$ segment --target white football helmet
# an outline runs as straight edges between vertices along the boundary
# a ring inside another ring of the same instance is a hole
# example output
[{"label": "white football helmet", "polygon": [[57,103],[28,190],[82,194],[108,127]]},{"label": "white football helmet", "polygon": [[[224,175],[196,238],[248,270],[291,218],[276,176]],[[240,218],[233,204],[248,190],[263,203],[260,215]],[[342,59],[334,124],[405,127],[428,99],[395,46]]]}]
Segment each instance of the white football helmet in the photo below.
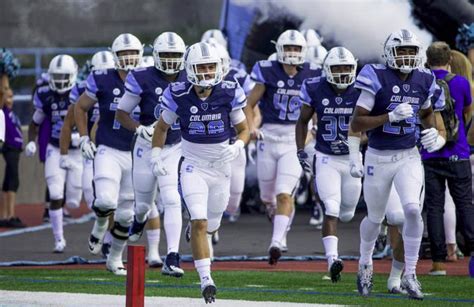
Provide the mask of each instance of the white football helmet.
[{"label": "white football helmet", "polygon": [[310,47],[321,46],[322,41],[323,43],[323,38],[313,29],[304,29],[306,30],[302,30],[301,32],[305,39],[307,43],[307,46]]},{"label": "white football helmet", "polygon": [[211,38],[215,39],[218,43],[222,45],[227,49],[228,47],[227,39],[224,35],[221,30],[215,29],[210,29],[203,33],[203,34],[201,38],[201,42],[205,42],[210,38]]},{"label": "white football helmet", "polygon": [[269,56],[267,60],[270,61],[276,61],[277,59],[277,53],[275,52],[273,53]]},{"label": "white football helmet", "polygon": [[54,91],[60,94],[63,94],[70,90],[75,85],[77,78],[78,70],[78,66],[75,60],[71,56],[63,54],[61,54],[54,57],[50,62],[48,71],[49,79],[48,83],[50,88]]},{"label": "white football helmet", "polygon": [[209,44],[214,47],[217,51],[222,61],[222,66],[224,78],[226,76],[230,69],[231,59],[229,54],[225,47],[219,43],[218,42],[218,41],[212,38],[210,38],[205,41],[204,42]]},{"label": "white football helmet", "polygon": [[[400,30],[392,33],[386,40],[384,46],[384,53],[383,57],[385,58],[387,64],[390,68],[398,70],[403,73],[410,73],[414,69],[421,66],[423,60],[421,51],[422,47],[420,42],[413,32],[405,29]],[[400,47],[413,47],[417,50],[415,55],[398,55],[396,50]],[[397,60],[402,63],[401,65],[397,64]]]},{"label": "white football helmet", "polygon": [[[177,73],[184,68],[184,55],[186,51],[186,47],[184,42],[181,37],[177,34],[173,32],[164,32],[158,36],[155,40],[153,44],[153,55],[156,68],[166,74],[172,75]],[[174,53],[177,55],[174,57],[160,57],[160,53]]]},{"label": "white football helmet", "polygon": [[140,62],[139,67],[150,67],[155,66],[154,57],[152,56],[143,56]]},{"label": "white football helmet", "polygon": [[[140,64],[141,58],[143,54],[143,46],[138,38],[132,34],[125,33],[119,35],[113,42],[111,49],[114,56],[115,64],[116,68],[122,70],[131,70],[135,68]],[[121,55],[118,54],[123,51],[137,51],[137,54]]]},{"label": "white football helmet", "polygon": [[[188,81],[195,85],[205,88],[210,88],[220,83],[223,78],[223,71],[221,58],[216,48],[206,43],[200,43],[194,44],[188,48],[185,58],[185,65]],[[197,67],[201,64],[211,64],[216,63],[215,71],[209,72],[199,72]]]},{"label": "white football helmet", "polygon": [[321,67],[328,52],[325,47],[324,47],[320,45],[318,46],[314,46],[308,47],[306,55],[306,61],[316,65],[316,66]]},{"label": "white football helmet", "polygon": [[109,51],[99,51],[92,56],[91,63],[91,69],[92,71],[97,70],[105,70],[110,69],[115,67],[115,63],[113,54]]},{"label": "white football helmet", "polygon": [[[299,31],[295,30],[287,30],[280,35],[276,43],[277,58],[280,63],[294,65],[298,65],[303,64],[305,60],[306,52],[307,47],[305,39]],[[288,52],[284,52],[284,46],[301,46],[301,51],[297,52],[296,51]]]},{"label": "white football helmet", "polygon": [[[343,47],[333,47],[328,53],[324,61],[323,67],[326,77],[327,81],[335,86],[340,89],[345,89],[349,86],[354,83],[356,75],[357,61],[351,52],[347,49]],[[333,72],[331,68],[335,66],[341,66],[344,65],[350,65],[351,69],[349,73],[337,73]]]}]

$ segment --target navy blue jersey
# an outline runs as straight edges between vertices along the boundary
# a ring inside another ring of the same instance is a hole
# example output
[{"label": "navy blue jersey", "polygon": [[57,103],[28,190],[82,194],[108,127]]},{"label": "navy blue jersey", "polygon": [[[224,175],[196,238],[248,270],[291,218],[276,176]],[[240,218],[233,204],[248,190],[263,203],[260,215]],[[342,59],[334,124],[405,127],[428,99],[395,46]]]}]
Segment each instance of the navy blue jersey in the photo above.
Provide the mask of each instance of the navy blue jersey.
[{"label": "navy blue jersey", "polygon": [[[141,98],[139,103],[140,111],[139,122],[143,125],[150,125],[159,119],[162,111],[161,102],[163,93],[170,83],[162,72],[152,66],[153,67],[139,68],[130,72],[127,76],[125,84],[126,91]],[[165,144],[175,144],[181,141],[181,132],[179,128],[179,122],[177,122],[172,125],[168,131]],[[178,75],[176,82],[183,82],[187,80],[185,71],[183,70]]]},{"label": "navy blue jersey", "polygon": [[66,117],[68,108],[70,104],[69,97],[69,91],[63,94],[60,94],[50,89],[49,85],[38,87],[35,93],[33,102],[36,109],[42,110],[45,115],[51,123],[51,136],[49,140],[49,143],[59,148],[59,142],[61,129],[63,125],[65,117]]},{"label": "navy blue jersey", "polygon": [[91,98],[97,101],[99,106],[99,117],[98,128],[96,134],[96,143],[99,145],[105,145],[123,151],[131,151],[131,143],[134,133],[122,127],[119,122],[115,120],[115,115],[119,101],[125,90],[125,86],[117,70],[112,69],[106,70],[98,70],[91,72],[86,81],[86,94]]},{"label": "navy blue jersey", "polygon": [[374,116],[385,114],[393,110],[400,104],[406,102],[412,106],[415,113],[413,117],[396,123],[392,123],[388,122],[381,126],[368,131],[369,145],[370,147],[381,150],[392,150],[414,148],[416,141],[416,116],[421,108],[427,108],[431,106],[430,100],[435,90],[435,79],[429,70],[421,69],[416,69],[411,72],[406,81],[401,80],[394,70],[380,64],[369,64],[364,66],[356,79],[355,87],[369,92],[375,95],[375,102],[370,114]]},{"label": "navy blue jersey", "polygon": [[299,97],[300,89],[304,79],[321,76],[321,70],[308,63],[304,63],[301,67],[298,68],[298,72],[295,76],[291,77],[286,74],[281,63],[274,61],[263,60],[256,63],[252,69],[251,77],[255,82],[264,84],[266,89],[259,103],[262,116],[262,124],[268,123],[277,124],[295,124],[299,117],[301,107]]},{"label": "navy blue jersey", "polygon": [[183,139],[193,143],[210,144],[220,143],[229,140],[233,129],[230,118],[230,113],[234,110],[245,108],[246,102],[246,98],[242,88],[236,82],[228,81],[224,81],[214,87],[210,96],[203,100],[198,97],[191,83],[187,82],[179,82],[170,84],[164,93],[162,102],[164,109],[174,112],[179,117],[181,130]]},{"label": "navy blue jersey", "polygon": [[[86,81],[83,81],[76,83],[74,87],[71,90],[69,97],[71,104],[75,104],[81,95],[85,92],[86,88]],[[97,103],[91,108],[90,108],[87,114],[88,118],[87,127],[89,135],[95,122],[98,118],[99,116],[99,112],[98,103]]]},{"label": "navy blue jersey", "polygon": [[350,154],[346,143],[350,122],[355,106],[360,94],[360,90],[356,89],[353,85],[349,86],[343,93],[339,94],[335,91],[330,83],[326,81],[326,77],[318,77],[305,80],[301,88],[300,98],[303,103],[313,108],[317,115],[316,150],[326,154],[335,155],[341,155]]}]

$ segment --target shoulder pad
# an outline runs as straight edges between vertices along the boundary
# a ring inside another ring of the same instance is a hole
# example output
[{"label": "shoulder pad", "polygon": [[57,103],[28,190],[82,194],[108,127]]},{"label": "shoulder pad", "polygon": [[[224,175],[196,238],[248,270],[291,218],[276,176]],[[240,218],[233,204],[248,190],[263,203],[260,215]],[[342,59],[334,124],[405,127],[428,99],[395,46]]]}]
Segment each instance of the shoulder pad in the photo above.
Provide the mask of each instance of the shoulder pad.
[{"label": "shoulder pad", "polygon": [[40,87],[37,90],[38,93],[45,93],[49,91],[50,90],[49,85],[44,85]]},{"label": "shoulder pad", "polygon": [[272,67],[272,61],[264,60],[262,60],[258,62],[259,64],[259,66],[264,67]]},{"label": "shoulder pad", "polygon": [[312,70],[318,70],[322,68],[318,65],[314,63],[310,63],[309,65],[309,69]]},{"label": "shoulder pad", "polygon": [[175,83],[171,83],[170,88],[172,92],[178,92],[186,89],[185,86],[185,82],[173,82]]},{"label": "shoulder pad", "polygon": [[383,70],[381,69],[385,70],[387,69],[386,65],[382,64],[368,64],[371,65],[374,69]]},{"label": "shoulder pad", "polygon": [[97,69],[99,70],[94,70],[93,73],[93,75],[107,75],[108,73],[108,69]]},{"label": "shoulder pad", "polygon": [[221,88],[226,89],[232,89],[236,88],[237,83],[233,81],[227,80],[226,82],[226,80],[221,82]]}]

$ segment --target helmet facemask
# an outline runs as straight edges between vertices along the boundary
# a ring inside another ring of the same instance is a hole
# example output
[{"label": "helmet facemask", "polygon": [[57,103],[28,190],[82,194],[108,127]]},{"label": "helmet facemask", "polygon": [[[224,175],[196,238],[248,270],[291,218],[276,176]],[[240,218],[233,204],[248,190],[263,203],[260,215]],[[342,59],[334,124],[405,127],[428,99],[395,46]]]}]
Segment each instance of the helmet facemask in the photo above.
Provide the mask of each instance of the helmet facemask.
[{"label": "helmet facemask", "polygon": [[115,64],[117,69],[127,71],[132,70],[139,66],[141,59],[142,56],[139,50],[119,50],[121,51],[114,52]]},{"label": "helmet facemask", "polygon": [[277,54],[277,58],[280,63],[291,65],[299,65],[304,63],[306,54],[306,46],[292,45],[281,45],[277,44],[276,46]]},{"label": "helmet facemask", "polygon": [[[188,64],[187,70],[189,76],[194,80],[190,82],[205,89],[209,89],[218,84],[222,81],[223,76],[222,63],[220,62],[207,62],[209,63],[204,63]],[[189,69],[192,69],[192,74],[189,75]]]},{"label": "helmet facemask", "polygon": [[326,78],[328,82],[334,85],[339,89],[345,89],[354,83],[356,75],[356,65],[325,65]]},{"label": "helmet facemask", "polygon": [[60,94],[63,94],[70,90],[74,85],[76,81],[77,75],[77,73],[58,73],[50,72],[49,75],[49,85],[52,90]]},{"label": "helmet facemask", "polygon": [[154,51],[153,53],[155,61],[155,67],[159,70],[168,75],[172,75],[177,73],[184,68],[184,54],[176,52],[158,52]]},{"label": "helmet facemask", "polygon": [[406,74],[410,73],[414,69],[421,66],[422,60],[420,53],[420,48],[417,46],[407,46],[395,46],[388,48],[388,54],[386,54],[387,64],[388,66],[401,72]]}]

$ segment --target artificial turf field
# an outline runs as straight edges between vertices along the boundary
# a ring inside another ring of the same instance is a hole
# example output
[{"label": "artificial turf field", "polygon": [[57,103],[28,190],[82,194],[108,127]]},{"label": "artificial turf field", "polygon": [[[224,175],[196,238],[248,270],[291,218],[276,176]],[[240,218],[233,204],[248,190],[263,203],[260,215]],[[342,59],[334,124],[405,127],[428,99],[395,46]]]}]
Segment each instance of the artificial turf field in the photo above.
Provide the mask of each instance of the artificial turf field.
[{"label": "artificial turf field", "polygon": [[[414,306],[424,305],[435,306],[474,305],[474,280],[465,276],[447,276],[441,277],[419,276],[420,281],[426,294],[424,301],[418,301],[408,300],[405,296],[388,294],[386,290],[386,281],[387,275],[375,273],[373,295],[369,298],[359,297],[356,290],[355,274],[351,273],[343,274],[342,279],[339,283],[335,284],[323,279],[324,274],[318,273],[292,272],[223,271],[214,271],[213,277],[218,288],[217,299],[226,299],[260,301],[270,301],[330,304],[359,305]],[[0,290],[62,292],[101,294],[125,294],[125,277],[114,276],[102,269],[86,269],[82,270],[58,269],[51,270],[45,269],[0,269]],[[192,297],[200,298],[199,281],[197,273],[190,271],[181,279],[163,276],[157,271],[147,270],[145,296]]]}]

